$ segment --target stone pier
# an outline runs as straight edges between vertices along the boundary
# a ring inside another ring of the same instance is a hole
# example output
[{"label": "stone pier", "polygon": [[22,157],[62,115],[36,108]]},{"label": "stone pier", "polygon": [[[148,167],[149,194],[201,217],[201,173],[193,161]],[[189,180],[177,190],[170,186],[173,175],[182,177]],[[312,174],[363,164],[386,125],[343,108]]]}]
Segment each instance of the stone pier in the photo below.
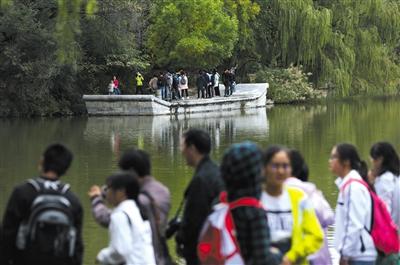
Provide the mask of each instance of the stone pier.
[{"label": "stone pier", "polygon": [[[83,98],[89,115],[98,116],[146,116],[167,115],[188,114],[193,113],[216,112],[223,112],[233,110],[242,110],[266,106],[266,99],[269,83],[260,83],[258,84],[237,84],[235,93],[229,97],[216,97],[208,99],[189,99],[170,102],[162,100],[152,95],[84,95]],[[224,91],[224,87],[220,86],[221,95]]]}]

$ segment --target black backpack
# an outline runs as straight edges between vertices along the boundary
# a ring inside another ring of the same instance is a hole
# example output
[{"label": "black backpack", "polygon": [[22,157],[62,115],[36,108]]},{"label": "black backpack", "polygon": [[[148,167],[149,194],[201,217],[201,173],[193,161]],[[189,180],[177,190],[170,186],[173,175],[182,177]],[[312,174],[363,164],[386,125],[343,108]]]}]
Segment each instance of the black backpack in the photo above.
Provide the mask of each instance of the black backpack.
[{"label": "black backpack", "polygon": [[59,182],[48,181],[38,178],[27,181],[37,190],[38,195],[32,203],[30,215],[28,219],[20,225],[17,237],[17,248],[35,254],[47,255],[52,257],[63,258],[72,258],[75,254],[75,243],[77,239],[77,234],[73,219],[74,220],[70,202],[65,195],[70,187],[68,184],[62,184]]}]

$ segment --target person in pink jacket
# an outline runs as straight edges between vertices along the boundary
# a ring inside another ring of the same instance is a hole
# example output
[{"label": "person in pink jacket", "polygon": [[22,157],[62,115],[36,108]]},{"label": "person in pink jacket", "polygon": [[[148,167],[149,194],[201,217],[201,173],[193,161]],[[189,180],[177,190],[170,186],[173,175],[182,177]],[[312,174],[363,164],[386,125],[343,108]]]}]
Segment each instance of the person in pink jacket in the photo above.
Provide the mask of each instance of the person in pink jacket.
[{"label": "person in pink jacket", "polygon": [[334,214],[332,209],[320,190],[318,190],[315,184],[308,182],[308,176],[309,172],[308,167],[299,151],[295,150],[291,150],[290,155],[292,170],[292,177],[288,178],[285,182],[286,186],[296,187],[304,191],[309,197],[315,209],[316,214],[323,230],[325,235],[324,240],[324,244],[320,251],[308,257],[308,259],[312,265],[332,265],[332,259],[328,248],[327,237],[326,238],[328,226],[334,224]]}]

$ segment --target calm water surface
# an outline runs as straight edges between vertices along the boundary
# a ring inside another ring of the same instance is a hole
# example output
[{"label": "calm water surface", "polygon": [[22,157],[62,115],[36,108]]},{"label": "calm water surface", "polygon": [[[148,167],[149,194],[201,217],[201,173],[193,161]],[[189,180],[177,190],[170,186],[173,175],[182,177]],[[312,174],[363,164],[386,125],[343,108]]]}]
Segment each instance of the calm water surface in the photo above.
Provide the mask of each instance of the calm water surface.
[{"label": "calm water surface", "polygon": [[278,106],[269,110],[263,109],[240,112],[209,114],[205,116],[175,117],[107,117],[40,119],[27,119],[0,120],[0,215],[3,211],[13,186],[36,174],[38,160],[43,149],[51,142],[60,141],[68,145],[75,154],[73,165],[64,180],[70,183],[82,201],[85,211],[84,229],[85,251],[85,264],[92,264],[98,251],[108,243],[107,231],[96,225],[90,214],[90,204],[86,194],[90,186],[95,183],[103,184],[105,178],[118,168],[116,166],[119,155],[126,149],[135,146],[146,150],[151,154],[153,163],[153,174],[170,188],[172,195],[174,212],[189,181],[193,172],[185,163],[179,152],[180,135],[188,128],[199,127],[209,131],[212,137],[214,149],[212,153],[213,158],[219,161],[224,151],[230,144],[246,140],[254,141],[263,147],[273,144],[281,144],[296,148],[302,151],[310,167],[311,173],[310,177],[324,193],[333,206],[337,192],[332,177],[327,168],[327,163],[331,147],[337,142],[348,141],[357,145],[363,158],[368,160],[368,151],[371,144],[379,140],[389,140],[399,151],[400,145],[400,99],[390,100],[365,100],[346,102],[339,102],[309,106]]}]

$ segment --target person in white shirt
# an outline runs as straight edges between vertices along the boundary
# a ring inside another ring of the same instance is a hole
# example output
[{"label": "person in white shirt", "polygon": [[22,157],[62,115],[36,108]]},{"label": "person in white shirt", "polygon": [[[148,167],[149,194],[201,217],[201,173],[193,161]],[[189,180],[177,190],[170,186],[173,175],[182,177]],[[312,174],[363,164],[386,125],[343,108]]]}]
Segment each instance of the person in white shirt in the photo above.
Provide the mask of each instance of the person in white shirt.
[{"label": "person in white shirt", "polygon": [[367,180],[367,168],[365,162],[361,161],[355,146],[346,143],[336,145],[332,150],[329,162],[330,171],[339,177],[335,182],[339,189],[339,193],[337,202],[335,220],[334,246],[340,255],[340,265],[374,265],[377,257],[377,252],[373,240],[368,231],[371,231],[372,205],[372,201],[368,190],[363,184],[356,181]]},{"label": "person in white shirt", "polygon": [[[400,228],[400,176],[399,178],[400,170],[400,159],[394,147],[389,142],[378,142],[371,147],[370,152],[370,156],[372,168],[369,175],[370,182],[374,184],[375,190],[377,194],[385,203],[394,223]],[[396,254],[384,257],[379,255],[377,264],[394,264],[398,264],[394,261],[390,263],[390,260],[398,260],[400,263],[400,256]]]},{"label": "person in white shirt", "polygon": [[370,153],[372,168],[370,172],[371,180],[374,184],[375,190],[378,196],[386,203],[388,210],[391,215],[393,220],[398,227],[400,227],[400,177],[399,179],[400,171],[400,159],[394,148],[390,143],[384,142],[378,142],[371,147]]},{"label": "person in white shirt", "polygon": [[111,215],[111,219],[109,227],[110,241],[109,246],[99,252],[96,260],[98,264],[107,265],[117,264],[134,265],[156,265],[154,251],[152,244],[152,239],[150,223],[144,219],[137,204],[140,187],[136,173],[130,172],[120,172],[109,177],[106,182],[106,198],[109,203],[115,207]]}]

